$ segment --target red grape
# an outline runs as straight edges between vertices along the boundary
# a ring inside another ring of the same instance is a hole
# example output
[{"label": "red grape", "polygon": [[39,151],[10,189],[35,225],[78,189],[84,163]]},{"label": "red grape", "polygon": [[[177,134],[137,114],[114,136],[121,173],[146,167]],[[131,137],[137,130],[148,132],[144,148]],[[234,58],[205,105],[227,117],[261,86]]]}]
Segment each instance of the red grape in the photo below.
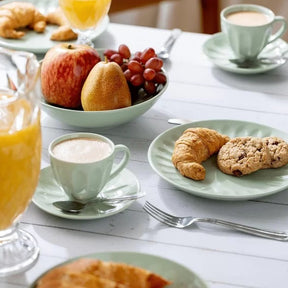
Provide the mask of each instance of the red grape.
[{"label": "red grape", "polygon": [[153,95],[156,91],[156,86],[154,82],[150,81],[145,81],[144,86],[145,91],[150,95]]},{"label": "red grape", "polygon": [[141,63],[141,61],[139,57],[135,56],[131,58],[130,61],[134,60],[140,63]]},{"label": "red grape", "polygon": [[144,64],[151,58],[156,56],[155,50],[152,48],[146,48],[142,53],[140,57],[141,62]]},{"label": "red grape", "polygon": [[110,60],[113,62],[115,62],[121,66],[123,63],[123,59],[121,55],[117,53],[116,53],[114,54],[110,57]]},{"label": "red grape", "polygon": [[140,58],[142,54],[142,52],[141,51],[137,51],[134,53],[134,57],[136,57]]},{"label": "red grape", "polygon": [[109,60],[112,55],[117,53],[117,51],[110,49],[108,49],[104,51],[104,56],[106,56]]},{"label": "red grape", "polygon": [[121,68],[123,72],[127,82],[129,85],[130,92],[135,104],[138,101],[144,101],[146,96],[154,95],[157,93],[159,85],[163,84],[167,82],[167,78],[165,74],[161,69],[163,66],[163,61],[159,58],[157,56],[153,48],[147,48],[142,51],[137,51],[132,57],[129,47],[125,44],[120,44],[117,51],[110,49],[105,50],[104,55],[107,57],[108,61],[117,63]]},{"label": "red grape", "polygon": [[119,54],[125,59],[129,59],[131,55],[131,53],[127,45],[123,44],[121,44],[118,49]]},{"label": "red grape", "polygon": [[125,72],[128,68],[128,64],[127,63],[123,63],[121,66],[122,71]]},{"label": "red grape", "polygon": [[145,63],[145,68],[150,68],[155,70],[156,71],[160,71],[163,65],[163,61],[159,58],[155,57],[151,58]]},{"label": "red grape", "polygon": [[124,75],[127,81],[129,82],[133,74],[132,73],[129,69],[126,69],[124,73]]},{"label": "red grape", "polygon": [[140,86],[144,83],[144,79],[142,75],[143,74],[134,74],[130,79],[130,83],[134,86]]},{"label": "red grape", "polygon": [[139,62],[135,60],[131,60],[128,64],[128,68],[134,73],[140,73],[142,74],[144,70],[143,66]]},{"label": "red grape", "polygon": [[138,51],[134,53],[134,56],[129,60],[135,60],[139,62],[140,64],[141,60],[140,58],[142,53],[141,51]]},{"label": "red grape", "polygon": [[155,70],[150,68],[146,68],[143,73],[143,78],[144,76],[145,80],[149,81],[153,80],[154,76],[155,78],[156,72]]},{"label": "red grape", "polygon": [[162,72],[157,72],[153,80],[155,82],[161,84],[163,84],[167,82],[167,78],[165,74]]}]

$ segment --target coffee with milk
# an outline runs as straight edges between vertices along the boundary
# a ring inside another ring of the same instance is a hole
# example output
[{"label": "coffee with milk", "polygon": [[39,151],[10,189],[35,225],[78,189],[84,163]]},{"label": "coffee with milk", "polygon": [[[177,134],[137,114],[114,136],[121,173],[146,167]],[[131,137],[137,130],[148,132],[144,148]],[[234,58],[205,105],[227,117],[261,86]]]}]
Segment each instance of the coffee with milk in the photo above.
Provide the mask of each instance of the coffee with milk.
[{"label": "coffee with milk", "polygon": [[[236,58],[242,60],[249,60],[250,62],[257,61],[258,56],[266,46],[280,38],[285,32],[287,27],[287,23],[284,17],[275,15],[273,11],[263,6],[250,4],[237,4],[226,7],[222,10],[220,15],[221,21],[221,28],[232,51],[231,55],[227,57],[232,58]],[[277,45],[276,41],[274,45]]]},{"label": "coffee with milk", "polygon": [[[125,145],[119,144],[115,145],[109,138],[98,134],[90,133],[74,133],[61,136],[53,140],[50,144],[48,149],[49,153],[51,166],[56,183],[61,187],[70,200],[75,200],[87,203],[91,200],[96,198],[106,184],[120,174],[126,166],[130,157],[129,149]],[[120,157],[115,158],[118,153]]]},{"label": "coffee with milk", "polygon": [[108,143],[98,139],[88,138],[81,137],[83,138],[76,138],[63,141],[59,143],[54,147],[52,151],[55,157],[61,160],[69,162],[78,163],[89,163],[98,161],[104,159],[112,153],[112,149]]},{"label": "coffee with milk", "polygon": [[263,13],[255,11],[237,11],[239,12],[234,12],[227,15],[226,18],[228,21],[234,24],[244,26],[259,26],[264,25],[270,22],[271,21],[271,17]]}]

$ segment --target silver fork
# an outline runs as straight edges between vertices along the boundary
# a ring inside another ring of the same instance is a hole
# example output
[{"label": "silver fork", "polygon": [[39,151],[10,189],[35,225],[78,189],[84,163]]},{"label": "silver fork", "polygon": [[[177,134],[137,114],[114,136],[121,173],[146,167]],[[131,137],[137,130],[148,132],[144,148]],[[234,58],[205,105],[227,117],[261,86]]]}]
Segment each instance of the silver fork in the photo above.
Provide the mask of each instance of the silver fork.
[{"label": "silver fork", "polygon": [[240,224],[218,219],[210,218],[201,218],[189,216],[187,217],[179,217],[171,215],[161,210],[150,203],[146,201],[143,208],[147,213],[159,221],[173,227],[180,228],[184,228],[197,223],[198,222],[204,222],[219,225],[236,230],[249,234],[271,239],[282,241],[288,241],[288,234],[284,232],[279,232],[268,230],[266,230],[250,226]]}]

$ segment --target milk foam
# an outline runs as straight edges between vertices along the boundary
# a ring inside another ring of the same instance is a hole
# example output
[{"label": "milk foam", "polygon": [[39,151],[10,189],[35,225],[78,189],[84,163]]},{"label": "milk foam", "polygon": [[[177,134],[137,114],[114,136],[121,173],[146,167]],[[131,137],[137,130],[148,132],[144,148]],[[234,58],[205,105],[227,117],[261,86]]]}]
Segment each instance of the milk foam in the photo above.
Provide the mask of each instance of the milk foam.
[{"label": "milk foam", "polygon": [[229,21],[234,24],[245,26],[259,26],[264,25],[270,22],[270,18],[266,15],[260,12],[254,11],[237,11],[239,12],[234,12],[227,15],[226,18]]},{"label": "milk foam", "polygon": [[88,163],[95,162],[101,160],[105,158],[111,154],[112,150],[109,144],[103,141],[97,139],[89,138],[78,138],[66,140],[57,144],[53,149],[53,153],[55,157],[61,160],[69,162],[78,163]]}]

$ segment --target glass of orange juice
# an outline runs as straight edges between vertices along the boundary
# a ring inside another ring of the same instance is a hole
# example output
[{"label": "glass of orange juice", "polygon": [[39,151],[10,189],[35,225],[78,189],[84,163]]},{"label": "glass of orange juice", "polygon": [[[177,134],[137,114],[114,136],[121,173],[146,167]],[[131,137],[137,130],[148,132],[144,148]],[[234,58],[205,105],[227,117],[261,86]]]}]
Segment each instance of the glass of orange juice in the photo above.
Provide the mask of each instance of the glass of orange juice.
[{"label": "glass of orange juice", "polygon": [[70,23],[72,28],[78,35],[78,43],[93,46],[91,39],[93,32],[97,26],[103,19],[107,14],[109,10],[111,4],[111,0],[59,0],[59,4],[65,15],[67,19]]},{"label": "glass of orange juice", "polygon": [[25,231],[18,228],[19,218],[23,213],[29,204],[31,200],[37,184],[40,170],[41,150],[41,139],[40,116],[39,102],[37,98],[40,94],[37,93],[36,85],[39,72],[39,64],[34,54],[26,52],[21,52],[11,51],[0,47],[0,180],[1,184],[0,189],[0,276],[5,276],[25,270],[34,264],[38,257],[39,249],[36,241],[32,235]]}]

